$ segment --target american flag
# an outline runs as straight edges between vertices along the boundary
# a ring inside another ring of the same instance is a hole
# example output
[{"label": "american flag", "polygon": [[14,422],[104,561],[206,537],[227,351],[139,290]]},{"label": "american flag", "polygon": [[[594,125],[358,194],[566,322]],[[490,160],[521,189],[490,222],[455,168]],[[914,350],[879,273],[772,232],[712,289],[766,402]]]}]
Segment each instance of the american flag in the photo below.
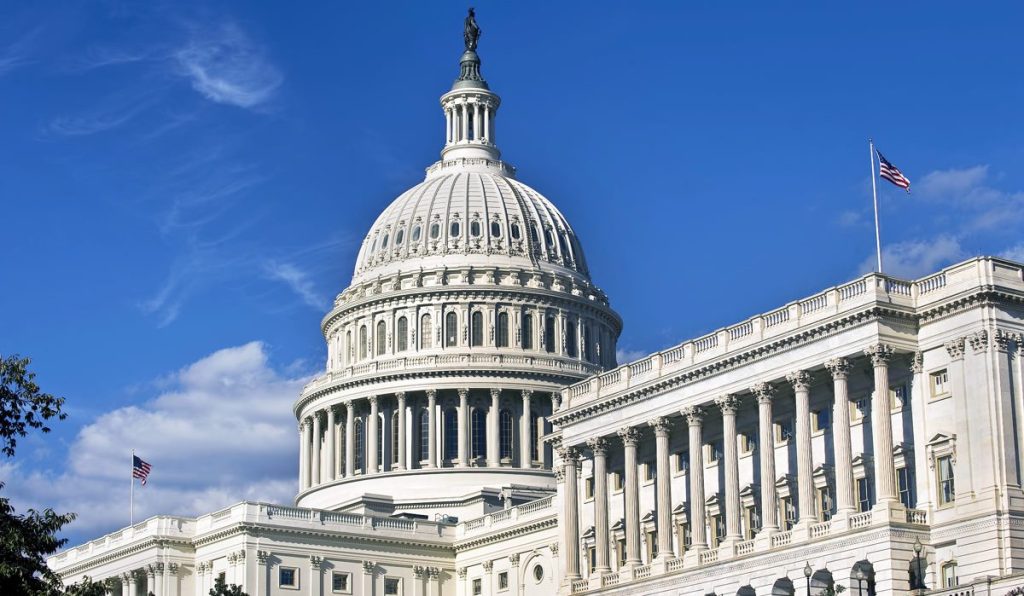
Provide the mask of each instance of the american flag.
[{"label": "american flag", "polygon": [[905,177],[901,171],[884,158],[884,157],[876,148],[876,152],[879,162],[879,176],[902,188],[909,194],[910,185],[910,181]]},{"label": "american flag", "polygon": [[146,485],[147,479],[151,469],[151,465],[137,456],[133,456],[133,478],[141,479],[141,485]]}]

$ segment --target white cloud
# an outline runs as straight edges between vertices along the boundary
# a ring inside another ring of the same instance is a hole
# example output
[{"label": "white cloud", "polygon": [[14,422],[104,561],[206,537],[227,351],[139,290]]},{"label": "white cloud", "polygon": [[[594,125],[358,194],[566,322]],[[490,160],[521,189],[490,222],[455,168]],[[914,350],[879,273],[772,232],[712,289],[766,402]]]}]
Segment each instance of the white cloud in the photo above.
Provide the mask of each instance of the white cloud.
[{"label": "white cloud", "polygon": [[82,428],[70,446],[63,471],[42,471],[23,468],[16,464],[0,465],[0,475],[9,480],[7,487],[19,508],[48,506],[77,513],[79,517],[68,529],[73,539],[110,531],[128,523],[128,478],[131,449],[154,466],[149,482],[145,488],[136,487],[135,515],[138,520],[158,513],[192,515],[208,512],[243,499],[289,503],[296,492],[297,433],[291,406],[306,379],[285,377],[269,365],[266,346],[256,341],[244,345],[220,350],[170,375],[160,384],[165,387],[150,401],[109,411]]},{"label": "white cloud", "polygon": [[941,201],[948,204],[947,209],[952,209],[955,213],[961,233],[967,234],[998,229],[1021,223],[1024,219],[1024,192],[998,189],[991,185],[988,165],[978,165],[972,167],[933,171],[925,175],[917,187],[917,193],[928,201]]},{"label": "white cloud", "polygon": [[229,24],[222,27],[217,31],[194,37],[188,44],[173,54],[179,73],[189,79],[194,90],[214,102],[246,108],[257,108],[269,102],[283,81],[281,72],[267,61],[263,54],[236,25]]},{"label": "white cloud", "polygon": [[315,290],[315,285],[307,273],[288,263],[283,263],[275,261],[264,262],[264,271],[270,279],[283,282],[302,299],[304,303],[320,311],[325,310],[327,306],[327,300]]},{"label": "white cloud", "polygon": [[645,351],[620,348],[616,349],[616,360],[620,365],[638,360],[649,355],[650,353]]},{"label": "white cloud", "polygon": [[1018,262],[1024,263],[1024,243],[1020,243],[1003,251],[999,256]]},{"label": "white cloud", "polygon": [[47,125],[45,132],[63,136],[84,136],[104,132],[121,126],[129,122],[150,106],[150,102],[143,101],[133,105],[80,116],[71,117],[65,116],[56,118]]},{"label": "white cloud", "polygon": [[[962,258],[964,254],[958,239],[952,236],[943,235],[929,240],[907,241],[883,247],[883,266],[886,274],[904,278],[916,278],[936,271],[944,266]],[[860,268],[861,273],[875,271],[876,257],[872,255],[865,259]]]},{"label": "white cloud", "polygon": [[843,227],[856,227],[864,223],[864,218],[862,212],[849,210],[848,211],[844,211],[839,215],[838,220],[839,225]]},{"label": "white cloud", "polygon": [[961,169],[938,170],[926,174],[916,186],[915,190],[921,194],[948,197],[955,197],[972,191],[986,179],[989,167],[985,164]]}]

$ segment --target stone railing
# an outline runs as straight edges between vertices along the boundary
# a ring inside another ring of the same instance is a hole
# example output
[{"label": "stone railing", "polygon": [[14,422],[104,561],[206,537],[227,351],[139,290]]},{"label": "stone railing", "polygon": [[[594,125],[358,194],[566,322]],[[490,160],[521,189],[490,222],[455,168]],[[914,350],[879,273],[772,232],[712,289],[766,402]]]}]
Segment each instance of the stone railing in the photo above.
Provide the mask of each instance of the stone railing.
[{"label": "stone railing", "polygon": [[554,495],[528,502],[513,508],[506,509],[477,518],[467,520],[457,525],[455,534],[457,538],[461,539],[488,532],[498,528],[517,524],[524,521],[555,515],[553,504]]},{"label": "stone railing", "polygon": [[857,311],[874,304],[883,304],[914,309],[926,307],[973,288],[986,288],[998,286],[1024,294],[1024,268],[1020,264],[992,257],[980,257],[951,266],[936,274],[913,281],[902,280],[875,273],[791,303],[781,308],[726,327],[577,383],[563,390],[563,410],[582,406],[593,400],[626,391],[651,379],[717,359],[728,353],[752,347],[760,342],[789,335],[801,328],[823,322],[836,316]]},{"label": "stone railing", "polygon": [[906,509],[906,519],[907,523],[922,525],[928,525],[928,518],[927,511],[915,509]]},{"label": "stone railing", "polygon": [[98,538],[84,544],[70,548],[49,558],[47,563],[53,568],[58,569],[65,568],[73,564],[150,538],[177,539],[189,540],[195,534],[196,520],[192,518],[173,516],[155,516],[144,521]]}]

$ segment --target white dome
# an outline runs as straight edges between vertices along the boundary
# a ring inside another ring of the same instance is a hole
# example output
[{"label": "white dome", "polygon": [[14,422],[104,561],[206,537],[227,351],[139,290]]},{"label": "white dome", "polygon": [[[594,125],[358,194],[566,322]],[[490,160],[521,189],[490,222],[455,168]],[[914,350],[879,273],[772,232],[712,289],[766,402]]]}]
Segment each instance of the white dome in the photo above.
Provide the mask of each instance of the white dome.
[{"label": "white dome", "polygon": [[401,272],[446,267],[515,268],[566,274],[590,282],[580,243],[565,218],[551,202],[535,190],[513,178],[511,168],[502,162],[484,159],[462,158],[438,163],[431,167],[425,180],[401,195],[379,216],[364,240],[355,267],[352,285]]}]

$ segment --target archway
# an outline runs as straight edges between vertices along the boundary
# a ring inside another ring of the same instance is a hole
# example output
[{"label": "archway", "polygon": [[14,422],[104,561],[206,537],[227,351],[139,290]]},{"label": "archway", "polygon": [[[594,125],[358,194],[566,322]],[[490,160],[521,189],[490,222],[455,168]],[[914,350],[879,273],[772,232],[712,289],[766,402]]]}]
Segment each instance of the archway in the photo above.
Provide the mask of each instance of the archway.
[{"label": "archway", "polygon": [[783,577],[776,580],[772,588],[771,595],[774,596],[795,596],[795,591],[793,582],[787,577]]},{"label": "archway", "polygon": [[852,596],[875,596],[875,581],[873,567],[871,563],[866,560],[856,562],[851,569],[849,591]]},{"label": "archway", "polygon": [[814,572],[810,579],[810,596],[822,596],[830,588],[834,587],[834,581],[831,572],[826,569],[821,569]]},{"label": "archway", "polygon": [[756,592],[754,588],[748,585],[742,587],[737,591],[736,596],[756,596]]}]

